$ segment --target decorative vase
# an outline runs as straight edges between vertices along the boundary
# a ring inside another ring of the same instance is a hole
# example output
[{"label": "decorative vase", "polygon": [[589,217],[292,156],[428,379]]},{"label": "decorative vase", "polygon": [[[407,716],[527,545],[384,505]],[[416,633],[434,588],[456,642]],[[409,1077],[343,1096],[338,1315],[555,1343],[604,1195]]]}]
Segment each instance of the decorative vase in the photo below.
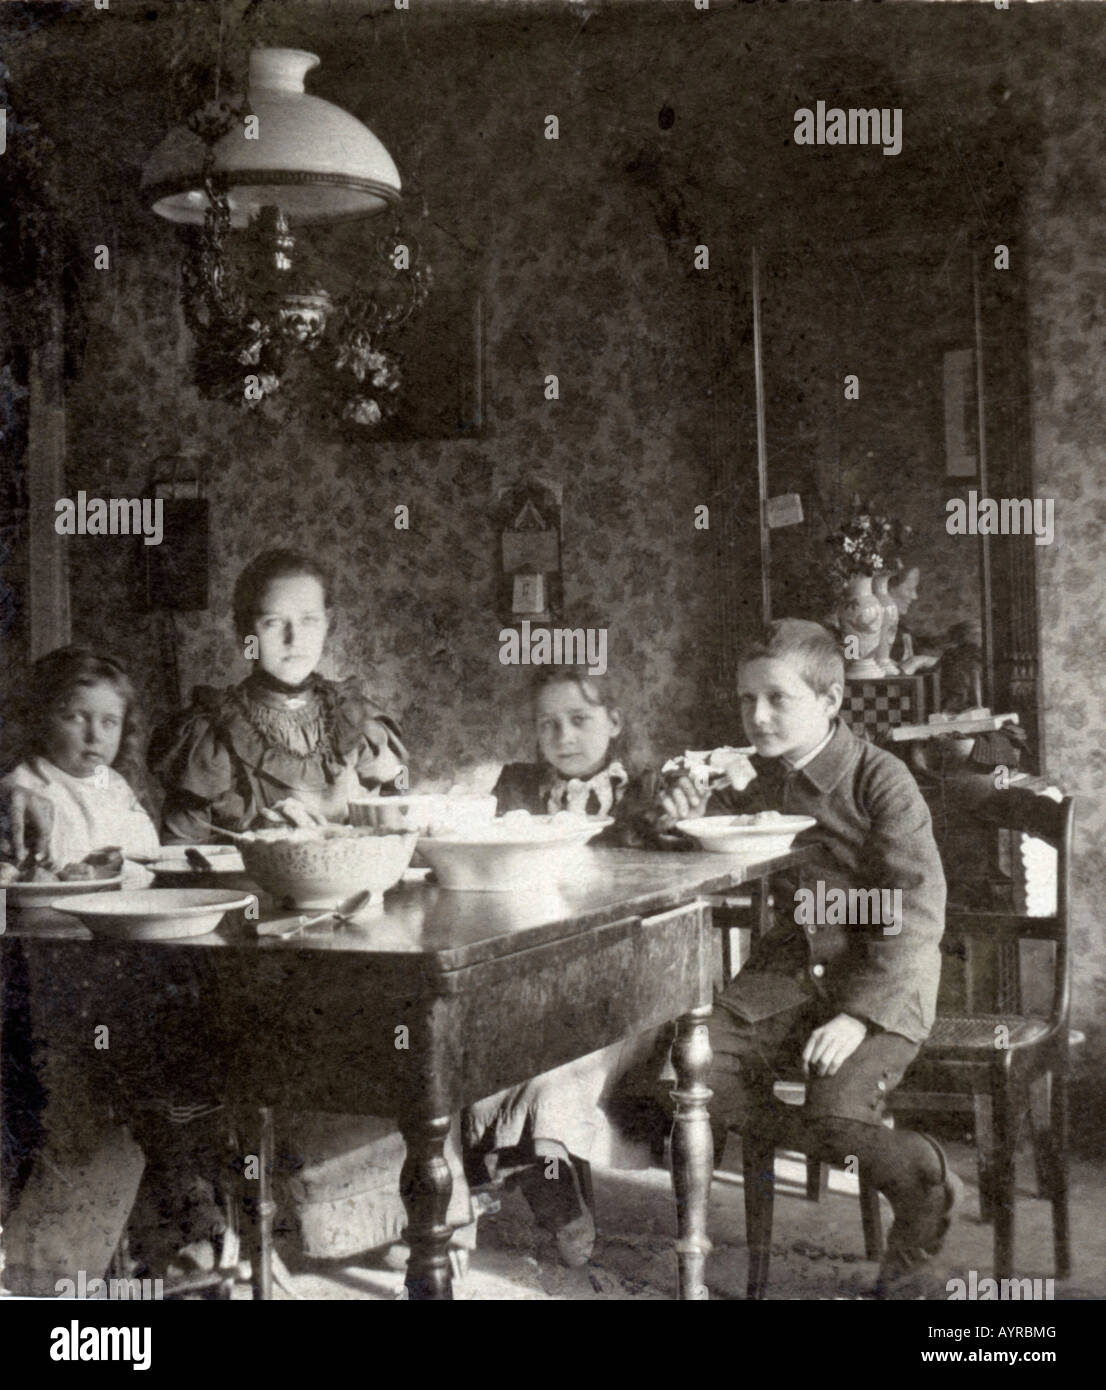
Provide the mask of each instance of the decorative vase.
[{"label": "decorative vase", "polygon": [[885,675],[899,674],[899,667],[890,657],[898,627],[899,611],[896,603],[889,591],[890,575],[885,571],[873,577],[872,586],[874,594],[881,606],[882,614],[879,637],[875,658]]},{"label": "decorative vase", "polygon": [[851,678],[880,678],[885,672],[876,657],[883,618],[883,607],[874,592],[872,575],[859,574],[852,577],[846,582],[837,611],[837,622],[842,635],[846,657],[846,673]]}]

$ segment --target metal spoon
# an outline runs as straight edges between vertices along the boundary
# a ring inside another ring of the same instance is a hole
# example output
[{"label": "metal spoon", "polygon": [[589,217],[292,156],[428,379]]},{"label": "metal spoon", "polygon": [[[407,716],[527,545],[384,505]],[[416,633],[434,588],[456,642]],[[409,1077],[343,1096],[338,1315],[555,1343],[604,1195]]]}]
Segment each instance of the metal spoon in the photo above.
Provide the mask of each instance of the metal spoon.
[{"label": "metal spoon", "polygon": [[330,919],[340,922],[346,922],[357,914],[368,902],[372,895],[371,890],[363,890],[346,900],[334,909],[314,916],[302,917],[278,930],[264,933],[268,936],[286,938],[298,935],[309,927]]}]

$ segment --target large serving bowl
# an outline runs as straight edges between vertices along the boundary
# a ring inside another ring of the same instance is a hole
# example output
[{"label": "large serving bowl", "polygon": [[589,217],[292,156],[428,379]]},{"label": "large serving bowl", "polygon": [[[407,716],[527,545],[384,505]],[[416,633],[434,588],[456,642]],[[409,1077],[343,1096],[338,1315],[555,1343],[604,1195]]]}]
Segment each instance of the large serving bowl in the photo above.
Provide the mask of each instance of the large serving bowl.
[{"label": "large serving bowl", "polygon": [[814,817],[799,815],[779,815],[770,820],[765,813],[760,813],[762,821],[751,815],[713,816],[678,821],[676,828],[695,839],[703,850],[715,853],[735,855],[748,859],[761,859],[784,853],[789,850],[796,835],[818,824]]},{"label": "large serving bowl", "polygon": [[579,864],[579,855],[589,841],[611,823],[610,817],[561,816],[532,816],[524,820],[501,819],[464,835],[448,834],[419,838],[419,852],[432,869],[441,888],[464,891],[503,892],[540,891],[556,885],[572,874]]},{"label": "large serving bowl", "polygon": [[368,796],[356,798],[349,803],[350,822],[356,826],[369,826],[379,830],[397,831],[410,830],[422,835],[463,834],[493,822],[497,808],[496,798],[491,795],[434,793],[413,793],[395,796]]},{"label": "large serving bowl", "polygon": [[332,908],[364,889],[372,892],[371,904],[379,904],[385,892],[399,881],[411,860],[418,838],[413,832],[383,833],[364,827],[329,825],[324,827],[266,829],[245,834],[236,838],[247,874],[262,888],[280,900],[302,908]]},{"label": "large serving bowl", "polygon": [[116,939],[136,941],[168,940],[208,934],[214,930],[228,911],[245,909],[254,901],[250,895],[232,891],[213,889],[144,889],[61,897],[50,904],[54,909],[76,915],[94,935]]}]

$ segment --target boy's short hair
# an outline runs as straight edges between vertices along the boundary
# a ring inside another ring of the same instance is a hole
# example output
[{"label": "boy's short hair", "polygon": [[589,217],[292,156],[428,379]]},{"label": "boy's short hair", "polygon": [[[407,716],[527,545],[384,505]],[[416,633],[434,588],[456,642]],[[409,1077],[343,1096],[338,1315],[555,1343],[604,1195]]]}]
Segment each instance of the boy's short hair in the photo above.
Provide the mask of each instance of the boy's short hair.
[{"label": "boy's short hair", "polygon": [[845,671],[843,650],[834,635],[819,623],[793,618],[775,620],[766,626],[758,639],[746,645],[739,655],[739,665],[759,659],[793,657],[804,680],[819,695],[827,694],[833,684],[844,685]]}]

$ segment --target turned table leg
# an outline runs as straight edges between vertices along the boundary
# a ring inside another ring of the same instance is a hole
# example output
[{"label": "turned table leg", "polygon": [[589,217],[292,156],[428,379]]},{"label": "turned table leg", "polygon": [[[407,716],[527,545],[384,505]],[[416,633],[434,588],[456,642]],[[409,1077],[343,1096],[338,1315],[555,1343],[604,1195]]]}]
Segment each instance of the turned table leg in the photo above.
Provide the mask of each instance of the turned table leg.
[{"label": "turned table leg", "polygon": [[[272,1195],[272,1171],[274,1151],[274,1134],[272,1109],[266,1106],[240,1110],[236,1128],[239,1138],[245,1141],[244,1165],[240,1181],[240,1193],[243,1198],[257,1196],[252,1203],[252,1216],[243,1220],[241,1232],[244,1253],[250,1264],[254,1300],[272,1300],[273,1224],[276,1208]],[[252,1187],[256,1165],[256,1190]]]},{"label": "turned table leg", "polygon": [[451,1126],[449,1116],[428,1119],[406,1119],[400,1122],[406,1146],[406,1156],[400,1179],[401,1193],[408,1219],[406,1239],[410,1249],[406,1281],[409,1299],[423,1301],[451,1300],[453,1296],[448,1250],[452,1230],[446,1221],[452,1190],[452,1175],[443,1149]]},{"label": "turned table leg", "polygon": [[677,1082],[673,1093],[675,1116],[672,1138],[672,1175],[677,1207],[678,1237],[676,1247],[678,1266],[678,1298],[682,1300],[704,1300],[709,1297],[705,1282],[705,1260],[711,1249],[707,1231],[708,1204],[714,1157],[708,1105],[712,1093],[707,1084],[712,1057],[707,1024],[713,1008],[709,1004],[692,1010],[677,1021],[672,1057]]}]

